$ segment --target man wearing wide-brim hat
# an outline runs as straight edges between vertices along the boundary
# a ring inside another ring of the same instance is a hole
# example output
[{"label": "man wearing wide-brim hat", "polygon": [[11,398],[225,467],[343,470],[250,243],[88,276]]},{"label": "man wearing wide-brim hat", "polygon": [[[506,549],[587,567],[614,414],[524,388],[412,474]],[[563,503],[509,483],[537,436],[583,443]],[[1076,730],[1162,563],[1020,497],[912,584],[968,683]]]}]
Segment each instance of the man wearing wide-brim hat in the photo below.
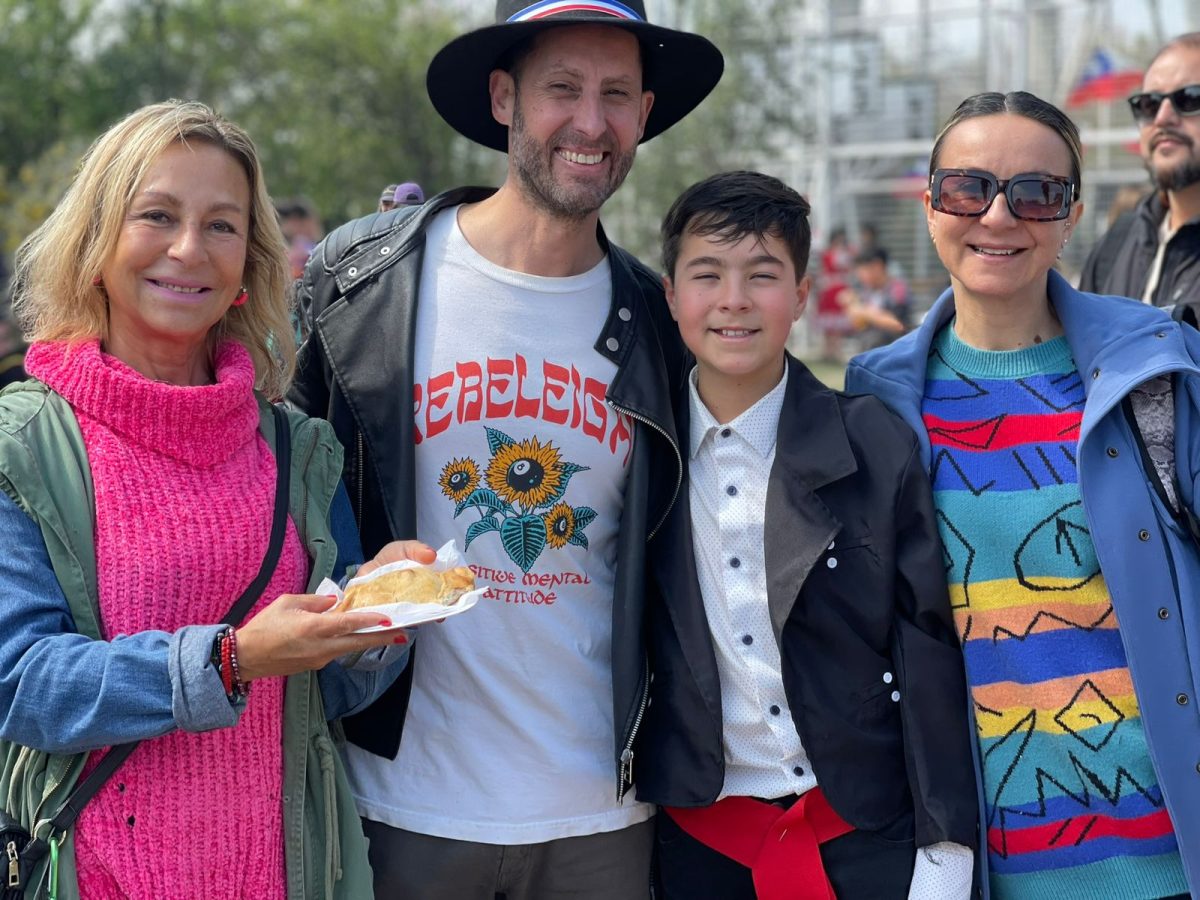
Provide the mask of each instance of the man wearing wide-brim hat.
[{"label": "man wearing wide-brim hat", "polygon": [[[636,773],[637,732],[651,693],[643,631],[645,546],[681,495],[682,459],[670,401],[684,374],[683,352],[656,275],[604,236],[598,211],[627,175],[638,146],[687,115],[717,84],[724,64],[719,50],[700,36],[650,25],[641,2],[500,0],[495,24],[461,36],[435,54],[426,78],[430,99],[461,135],[509,154],[506,178],[498,190],[458,189],[415,207],[370,216],[337,229],[313,254],[300,294],[313,331],[301,351],[292,402],[331,421],[346,449],[345,480],[368,553],[395,537],[418,537],[436,546],[453,538],[487,591],[475,608],[414,633],[410,661],[401,679],[372,707],[346,720],[350,779],[371,844],[377,898],[424,900],[636,899],[648,897],[653,810],[629,792]],[[381,678],[394,677],[397,664],[381,658]]]}]

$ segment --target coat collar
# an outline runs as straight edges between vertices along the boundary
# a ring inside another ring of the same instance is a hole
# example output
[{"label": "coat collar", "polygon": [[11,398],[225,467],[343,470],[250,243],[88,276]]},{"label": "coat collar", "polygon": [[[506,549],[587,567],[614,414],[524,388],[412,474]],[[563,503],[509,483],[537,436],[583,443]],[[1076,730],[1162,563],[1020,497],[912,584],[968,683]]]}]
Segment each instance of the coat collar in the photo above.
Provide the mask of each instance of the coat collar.
[{"label": "coat collar", "polygon": [[804,366],[789,356],[787,388],[777,438],[775,461],[768,482],[764,534],[764,548],[767,577],[767,597],[772,626],[777,642],[782,647],[782,630],[798,598],[802,586],[813,567],[843,526],[816,494],[819,489],[857,471],[857,462],[850,445],[836,394],[817,380]]}]

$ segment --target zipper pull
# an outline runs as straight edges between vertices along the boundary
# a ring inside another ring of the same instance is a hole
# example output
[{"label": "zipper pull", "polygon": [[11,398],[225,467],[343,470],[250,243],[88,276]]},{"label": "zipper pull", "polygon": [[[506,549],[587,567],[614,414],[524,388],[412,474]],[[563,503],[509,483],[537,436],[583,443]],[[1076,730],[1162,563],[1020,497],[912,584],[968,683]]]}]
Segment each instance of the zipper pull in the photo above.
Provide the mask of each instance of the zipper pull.
[{"label": "zipper pull", "polygon": [[20,867],[18,854],[15,840],[9,842],[6,847],[6,853],[8,860],[8,866],[7,887],[10,889],[15,889],[20,887]]},{"label": "zipper pull", "polygon": [[625,748],[621,755],[621,759],[623,770],[625,774],[624,782],[632,786],[634,781],[633,774],[633,762],[634,754],[631,748]]}]

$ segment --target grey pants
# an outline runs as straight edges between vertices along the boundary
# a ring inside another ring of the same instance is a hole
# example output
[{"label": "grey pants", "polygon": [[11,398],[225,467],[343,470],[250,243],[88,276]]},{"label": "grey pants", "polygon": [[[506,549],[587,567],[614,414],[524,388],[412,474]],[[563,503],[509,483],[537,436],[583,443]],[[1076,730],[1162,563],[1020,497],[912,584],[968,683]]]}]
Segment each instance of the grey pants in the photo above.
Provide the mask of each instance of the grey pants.
[{"label": "grey pants", "polygon": [[525,845],[493,845],[421,835],[364,819],[363,828],[370,843],[369,856],[373,870],[375,900],[598,900],[648,900],[654,820],[616,831]]}]

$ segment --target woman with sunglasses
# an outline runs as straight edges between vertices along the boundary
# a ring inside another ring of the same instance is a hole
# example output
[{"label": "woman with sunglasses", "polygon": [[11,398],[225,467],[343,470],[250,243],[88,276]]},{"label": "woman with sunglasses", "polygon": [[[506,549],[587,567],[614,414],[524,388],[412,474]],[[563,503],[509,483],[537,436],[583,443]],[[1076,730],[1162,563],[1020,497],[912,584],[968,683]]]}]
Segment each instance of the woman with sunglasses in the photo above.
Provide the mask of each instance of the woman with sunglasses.
[{"label": "woman with sunglasses", "polygon": [[1081,147],[1077,128],[1060,110],[1026,92],[978,94],[963,101],[935,140],[925,201],[929,233],[952,281],[917,331],[851,362],[846,389],[876,394],[916,429],[932,479],[956,624],[963,645],[978,742],[984,884],[995,898],[1168,898],[1200,890],[1200,553],[1189,529],[1200,471],[1200,336],[1177,325],[1163,311],[1126,300],[1076,292],[1053,268],[1080,216]]}]

